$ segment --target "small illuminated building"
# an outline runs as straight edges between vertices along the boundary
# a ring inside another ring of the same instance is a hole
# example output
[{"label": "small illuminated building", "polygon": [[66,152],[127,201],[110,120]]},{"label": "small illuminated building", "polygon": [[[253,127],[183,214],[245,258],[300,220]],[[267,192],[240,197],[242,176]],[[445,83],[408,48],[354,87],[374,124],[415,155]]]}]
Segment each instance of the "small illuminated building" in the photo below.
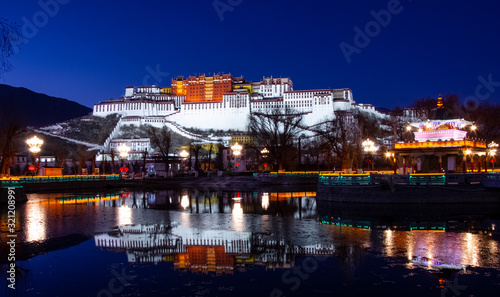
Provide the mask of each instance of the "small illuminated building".
[{"label": "small illuminated building", "polygon": [[394,150],[395,157],[401,160],[402,168],[399,170],[405,173],[412,172],[422,173],[443,172],[479,172],[486,169],[486,158],[487,146],[485,141],[480,139],[474,138],[476,127],[473,122],[467,121],[454,116],[450,110],[443,107],[442,98],[439,96],[437,107],[430,111],[428,120],[420,122],[409,123],[407,127],[407,135],[408,139],[403,142],[395,143]]}]

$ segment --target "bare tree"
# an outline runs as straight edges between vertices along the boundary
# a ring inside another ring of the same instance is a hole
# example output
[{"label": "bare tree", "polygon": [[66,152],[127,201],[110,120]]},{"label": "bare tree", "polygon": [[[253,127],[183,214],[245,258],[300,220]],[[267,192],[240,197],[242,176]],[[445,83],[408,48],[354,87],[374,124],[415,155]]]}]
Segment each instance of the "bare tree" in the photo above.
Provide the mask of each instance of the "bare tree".
[{"label": "bare tree", "polygon": [[269,151],[269,159],[277,163],[279,170],[282,170],[290,164],[293,164],[297,151],[293,142],[296,135],[301,131],[301,127],[303,116],[292,109],[287,107],[269,110],[265,112],[254,112],[250,116],[248,129],[258,144],[265,146]]},{"label": "bare tree", "polygon": [[159,149],[161,159],[165,165],[165,169],[168,173],[170,162],[169,152],[170,154],[172,147],[172,136],[171,132],[168,128],[164,127],[160,129],[150,126],[149,125],[146,129],[148,137],[149,137],[153,148]]},{"label": "bare tree", "polygon": [[352,169],[354,160],[359,153],[361,136],[361,130],[357,124],[354,113],[349,111],[336,111],[333,119],[324,122],[310,129],[323,138],[328,144],[340,163],[342,169]]},{"label": "bare tree", "polygon": [[0,129],[0,156],[2,156],[0,163],[0,173],[2,176],[7,174],[13,157],[15,157],[19,150],[19,144],[21,136],[25,133],[25,128],[15,123],[11,123],[4,127]]},{"label": "bare tree", "polygon": [[8,59],[15,53],[17,44],[20,44],[23,39],[16,25],[7,21],[7,20],[0,18],[0,78],[3,78],[3,73],[10,71],[12,67]]}]

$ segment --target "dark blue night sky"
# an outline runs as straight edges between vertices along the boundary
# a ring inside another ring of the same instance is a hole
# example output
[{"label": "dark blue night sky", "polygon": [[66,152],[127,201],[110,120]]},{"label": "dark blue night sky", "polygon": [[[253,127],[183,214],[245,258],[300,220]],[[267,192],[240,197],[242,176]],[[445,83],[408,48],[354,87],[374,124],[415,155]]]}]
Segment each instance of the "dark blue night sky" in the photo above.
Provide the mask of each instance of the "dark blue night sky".
[{"label": "dark blue night sky", "polygon": [[[368,0],[308,1],[220,0],[146,1],[40,0],[48,5],[44,10],[38,1],[1,1],[1,16],[22,26],[26,41],[11,60],[14,68],[1,83],[24,87],[53,96],[62,97],[90,106],[99,101],[122,96],[126,86],[156,85],[169,86],[171,78],[197,74],[230,73],[256,82],[264,76],[291,77],[295,90],[326,88],[351,88],[357,103],[370,103],[378,107],[409,106],[413,100],[429,96],[435,98],[440,94],[457,94],[463,99],[471,95],[492,103],[500,104],[500,4],[496,1]],[[341,49],[341,44],[353,51],[347,60]]]}]

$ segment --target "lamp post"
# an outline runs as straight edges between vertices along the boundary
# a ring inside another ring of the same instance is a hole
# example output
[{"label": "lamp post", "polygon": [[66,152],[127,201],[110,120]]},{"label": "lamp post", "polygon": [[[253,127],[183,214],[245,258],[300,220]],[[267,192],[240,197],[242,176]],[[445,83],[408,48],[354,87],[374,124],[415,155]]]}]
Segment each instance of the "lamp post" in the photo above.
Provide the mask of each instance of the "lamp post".
[{"label": "lamp post", "polygon": [[35,134],[35,136],[27,140],[26,143],[30,146],[29,150],[33,153],[35,161],[35,175],[38,175],[38,173],[40,165],[40,156],[41,146],[42,146],[44,142],[41,138],[40,140]]},{"label": "lamp post", "polygon": [[[469,149],[468,148],[465,152],[464,159],[465,163],[464,161],[465,168],[465,172],[466,174],[468,170],[467,159],[467,155],[470,155],[471,154],[471,150]],[[473,167],[472,159],[471,162],[471,163]]]},{"label": "lamp post", "polygon": [[[119,153],[120,158],[122,158],[122,165],[123,167],[125,166],[125,162],[129,154],[130,148],[124,143],[117,147],[117,150]],[[124,169],[120,168],[120,171],[123,172],[123,170],[128,171],[128,169],[122,168]]]},{"label": "lamp post", "polygon": [[186,150],[182,150],[179,154],[179,155],[182,159],[182,173],[184,173],[185,169],[185,161],[189,155],[189,154]]},{"label": "lamp post", "polygon": [[[370,139],[366,139],[362,144],[364,150],[368,155],[373,154],[378,150],[378,147],[374,145],[374,141],[373,143]],[[367,160],[367,162],[372,164],[372,169],[374,169],[374,162],[371,160]],[[369,166],[368,164],[368,168],[369,170]]]},{"label": "lamp post", "polygon": [[397,167],[395,155],[394,153],[388,151],[387,153],[386,151],[386,157],[391,159],[393,163],[393,166],[394,174],[397,174]]},{"label": "lamp post", "polygon": [[412,137],[411,138],[412,132],[412,128],[410,124],[408,123],[406,127],[406,131],[404,135],[405,142],[408,141],[410,141]]},{"label": "lamp post", "polygon": [[238,159],[241,154],[242,146],[240,145],[236,142],[231,148],[233,154],[236,158],[236,170],[238,166],[239,164]]},{"label": "lamp post", "polygon": [[265,163],[264,164],[264,171],[266,171],[267,167],[267,162],[266,160],[269,153],[270,152],[266,149],[268,148],[265,148],[261,150],[261,154],[263,158]]},{"label": "lamp post", "polygon": [[494,165],[496,161],[495,156],[497,152],[497,150],[498,144],[493,141],[492,142],[488,144],[488,154],[490,157],[490,161],[492,164],[492,170],[494,170]]}]

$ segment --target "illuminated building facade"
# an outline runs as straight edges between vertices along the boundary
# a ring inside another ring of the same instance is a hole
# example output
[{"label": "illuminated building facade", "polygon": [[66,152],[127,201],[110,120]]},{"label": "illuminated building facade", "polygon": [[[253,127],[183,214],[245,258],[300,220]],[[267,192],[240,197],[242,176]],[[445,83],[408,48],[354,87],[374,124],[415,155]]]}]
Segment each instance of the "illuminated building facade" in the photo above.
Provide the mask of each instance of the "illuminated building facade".
[{"label": "illuminated building facade", "polygon": [[258,82],[246,82],[243,77],[235,77],[229,74],[208,76],[200,75],[186,78],[180,77],[171,81],[171,86],[164,88],[156,86],[142,87],[127,87],[123,98],[107,100],[94,105],[93,114],[97,116],[105,116],[115,113],[122,115],[122,122],[128,124],[148,124],[160,127],[169,123],[174,123],[179,126],[201,129],[246,130],[249,116],[253,112],[265,112],[275,109],[286,108],[303,115],[303,123],[311,127],[327,118],[332,118],[336,110],[347,110],[360,109],[381,116],[371,104],[355,104],[351,89],[327,89],[294,91],[291,79],[287,78],[264,78]]},{"label": "illuminated building facade", "polygon": [[409,123],[407,127],[407,134],[413,134],[414,140],[409,140],[394,144],[394,153],[398,156],[402,158],[403,172],[463,172],[467,171],[474,172],[479,172],[487,168],[486,160],[487,146],[485,141],[480,139],[474,138],[476,127],[473,122],[467,121],[454,116],[450,110],[444,108],[441,96],[439,96],[437,107],[430,112],[429,119],[425,121]]}]

